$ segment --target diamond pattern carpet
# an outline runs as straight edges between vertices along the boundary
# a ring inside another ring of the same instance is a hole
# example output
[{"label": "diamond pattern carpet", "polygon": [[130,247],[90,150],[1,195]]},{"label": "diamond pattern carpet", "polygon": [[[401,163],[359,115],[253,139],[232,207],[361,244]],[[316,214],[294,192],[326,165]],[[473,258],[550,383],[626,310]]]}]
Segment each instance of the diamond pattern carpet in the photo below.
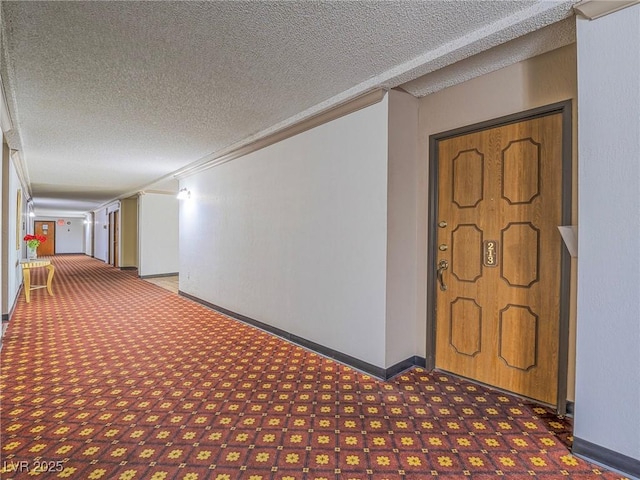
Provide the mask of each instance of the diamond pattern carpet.
[{"label": "diamond pattern carpet", "polygon": [[1,479],[41,478],[101,479],[269,480],[478,478],[605,479],[623,478],[570,455],[571,424],[534,404],[439,373],[414,368],[385,383],[208,309],[122,271],[85,256],[60,256],[53,259],[56,269],[52,298],[43,290],[34,291],[30,305],[21,296],[2,343],[0,383]]}]

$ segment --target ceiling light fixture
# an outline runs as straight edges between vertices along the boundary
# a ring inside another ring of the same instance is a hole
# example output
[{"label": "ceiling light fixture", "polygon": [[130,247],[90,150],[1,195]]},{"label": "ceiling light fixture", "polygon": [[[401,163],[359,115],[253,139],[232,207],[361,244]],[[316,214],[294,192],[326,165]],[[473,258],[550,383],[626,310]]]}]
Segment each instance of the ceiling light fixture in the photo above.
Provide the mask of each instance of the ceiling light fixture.
[{"label": "ceiling light fixture", "polygon": [[181,188],[177,196],[177,198],[181,200],[190,199],[191,193],[187,188]]}]

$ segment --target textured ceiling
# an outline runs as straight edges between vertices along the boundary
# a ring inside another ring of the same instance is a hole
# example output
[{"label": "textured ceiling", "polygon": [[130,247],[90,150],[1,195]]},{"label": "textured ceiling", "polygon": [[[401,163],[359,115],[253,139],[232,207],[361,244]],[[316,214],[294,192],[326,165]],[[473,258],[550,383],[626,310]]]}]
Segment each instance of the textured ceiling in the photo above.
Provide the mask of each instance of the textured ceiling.
[{"label": "textured ceiling", "polygon": [[[148,187],[159,179],[167,180],[179,168],[210,158],[220,151],[288,125],[374,87],[389,88],[402,85],[571,16],[572,1],[503,1],[413,1],[141,2],[2,2],[2,61],[0,70],[14,129],[6,133],[11,147],[21,152],[38,214],[53,210],[86,211],[124,194]],[[414,95],[423,95],[473,76],[487,67],[487,61],[482,66],[450,70],[445,79],[424,77],[421,83],[410,83]],[[496,63],[505,63],[506,52]]]}]

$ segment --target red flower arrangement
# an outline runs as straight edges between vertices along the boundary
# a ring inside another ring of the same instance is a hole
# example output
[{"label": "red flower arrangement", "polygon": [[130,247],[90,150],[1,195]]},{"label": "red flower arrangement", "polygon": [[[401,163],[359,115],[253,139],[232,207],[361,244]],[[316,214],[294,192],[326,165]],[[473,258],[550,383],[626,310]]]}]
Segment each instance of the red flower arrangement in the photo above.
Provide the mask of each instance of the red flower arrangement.
[{"label": "red flower arrangement", "polygon": [[28,247],[32,249],[36,249],[40,244],[46,241],[46,237],[42,235],[32,235],[28,234],[24,236],[24,241],[26,241]]}]

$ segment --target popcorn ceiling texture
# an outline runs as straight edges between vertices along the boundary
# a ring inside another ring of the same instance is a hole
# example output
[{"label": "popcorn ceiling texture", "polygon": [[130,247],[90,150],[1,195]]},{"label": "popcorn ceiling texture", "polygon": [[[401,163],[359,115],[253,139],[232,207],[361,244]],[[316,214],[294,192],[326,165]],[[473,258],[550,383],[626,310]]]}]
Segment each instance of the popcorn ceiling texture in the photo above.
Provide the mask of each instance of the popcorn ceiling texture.
[{"label": "popcorn ceiling texture", "polygon": [[[64,197],[101,202],[144,186],[212,154],[286,126],[372,88],[398,86],[570,16],[572,1],[550,2],[527,1],[439,2],[2,2],[2,75],[15,130],[8,133],[27,165],[35,198]],[[488,68],[486,64],[461,73],[453,72],[444,84],[454,84]],[[506,52],[497,60],[503,67],[510,57],[521,60],[515,53]],[[412,93],[419,95],[433,91],[433,87],[420,85]]]}]

